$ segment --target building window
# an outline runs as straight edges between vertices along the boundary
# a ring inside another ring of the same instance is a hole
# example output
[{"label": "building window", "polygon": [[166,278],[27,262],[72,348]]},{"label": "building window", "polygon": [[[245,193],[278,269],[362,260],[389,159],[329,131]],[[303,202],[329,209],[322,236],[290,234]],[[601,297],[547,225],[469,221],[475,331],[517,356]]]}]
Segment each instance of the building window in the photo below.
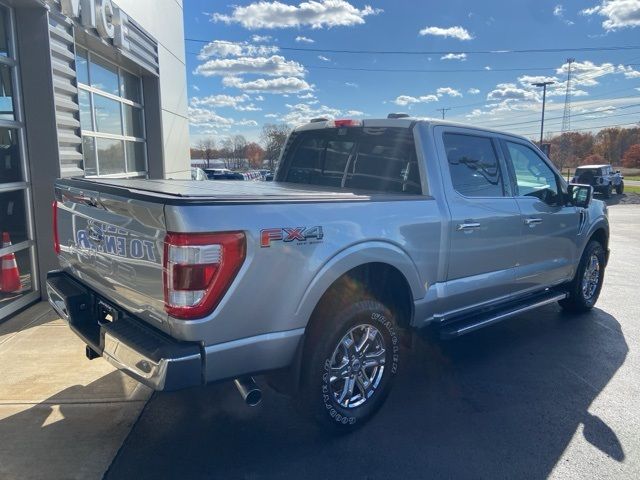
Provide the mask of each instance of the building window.
[{"label": "building window", "polygon": [[147,173],[146,146],[144,120],[144,111],[141,78],[126,70],[81,47],[76,47],[76,69],[85,176],[109,176],[144,177]]}]

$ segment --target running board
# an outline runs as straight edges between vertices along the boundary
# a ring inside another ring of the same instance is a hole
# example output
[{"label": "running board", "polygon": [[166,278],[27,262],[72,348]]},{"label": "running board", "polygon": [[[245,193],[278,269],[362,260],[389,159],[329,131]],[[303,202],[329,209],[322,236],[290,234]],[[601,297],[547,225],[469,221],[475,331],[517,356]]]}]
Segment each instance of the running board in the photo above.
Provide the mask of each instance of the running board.
[{"label": "running board", "polygon": [[564,299],[569,295],[565,292],[550,291],[526,300],[515,305],[511,304],[503,308],[481,313],[474,315],[463,316],[458,319],[452,319],[439,328],[440,337],[444,339],[449,339],[461,336],[487,326],[500,322],[509,318],[537,308]]}]

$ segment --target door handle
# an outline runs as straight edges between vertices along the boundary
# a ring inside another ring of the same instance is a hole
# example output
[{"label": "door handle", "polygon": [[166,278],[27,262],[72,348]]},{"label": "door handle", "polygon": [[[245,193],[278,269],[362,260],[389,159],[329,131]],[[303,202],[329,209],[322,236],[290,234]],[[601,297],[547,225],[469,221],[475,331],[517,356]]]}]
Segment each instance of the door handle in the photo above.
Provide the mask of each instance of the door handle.
[{"label": "door handle", "polygon": [[479,223],[473,222],[470,222],[466,223],[462,223],[457,225],[457,230],[460,231],[467,231],[479,228],[482,225]]},{"label": "door handle", "polygon": [[542,219],[540,218],[526,218],[524,221],[525,224],[530,227],[533,227],[538,224],[542,223]]}]

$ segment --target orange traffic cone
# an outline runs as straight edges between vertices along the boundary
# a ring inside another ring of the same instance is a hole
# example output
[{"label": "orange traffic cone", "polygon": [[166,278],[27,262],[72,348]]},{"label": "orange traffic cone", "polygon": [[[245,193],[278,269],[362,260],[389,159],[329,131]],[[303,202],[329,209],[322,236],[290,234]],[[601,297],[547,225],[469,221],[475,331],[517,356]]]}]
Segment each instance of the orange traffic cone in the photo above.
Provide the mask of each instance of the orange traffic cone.
[{"label": "orange traffic cone", "polygon": [[[21,289],[21,283],[15,255],[14,253],[10,253],[3,256],[1,262],[0,287],[0,292],[11,293],[18,293]],[[2,237],[2,248],[6,248],[12,246],[8,232],[3,232]]]}]

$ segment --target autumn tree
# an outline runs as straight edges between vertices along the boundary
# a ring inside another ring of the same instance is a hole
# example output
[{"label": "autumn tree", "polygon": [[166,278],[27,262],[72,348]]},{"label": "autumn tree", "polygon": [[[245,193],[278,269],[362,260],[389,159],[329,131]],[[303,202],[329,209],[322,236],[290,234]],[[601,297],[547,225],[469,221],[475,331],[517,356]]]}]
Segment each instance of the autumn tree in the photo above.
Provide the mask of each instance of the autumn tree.
[{"label": "autumn tree", "polygon": [[624,154],[622,163],[624,167],[629,168],[640,168],[640,142],[632,145],[628,148]]},{"label": "autumn tree", "polygon": [[258,169],[262,167],[263,162],[265,154],[264,150],[258,143],[252,142],[246,145],[245,151],[245,155],[251,169]]},{"label": "autumn tree", "polygon": [[264,158],[268,161],[268,168],[273,171],[275,168],[280,156],[282,149],[291,130],[289,126],[285,124],[265,124],[262,129],[260,138],[265,150],[265,154]]}]

